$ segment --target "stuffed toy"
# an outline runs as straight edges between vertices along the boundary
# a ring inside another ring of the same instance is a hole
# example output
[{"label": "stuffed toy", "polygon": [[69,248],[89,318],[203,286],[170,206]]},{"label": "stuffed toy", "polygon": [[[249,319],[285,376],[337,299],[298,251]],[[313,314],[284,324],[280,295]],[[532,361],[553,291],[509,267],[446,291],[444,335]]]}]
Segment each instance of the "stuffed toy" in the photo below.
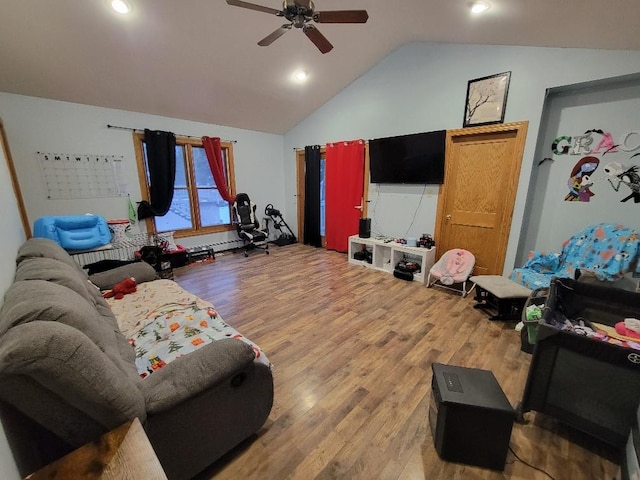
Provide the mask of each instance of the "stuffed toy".
[{"label": "stuffed toy", "polygon": [[104,298],[109,298],[122,299],[125,294],[136,292],[137,288],[137,282],[133,277],[129,277],[118,283],[114,285],[113,289],[106,291],[103,295]]}]

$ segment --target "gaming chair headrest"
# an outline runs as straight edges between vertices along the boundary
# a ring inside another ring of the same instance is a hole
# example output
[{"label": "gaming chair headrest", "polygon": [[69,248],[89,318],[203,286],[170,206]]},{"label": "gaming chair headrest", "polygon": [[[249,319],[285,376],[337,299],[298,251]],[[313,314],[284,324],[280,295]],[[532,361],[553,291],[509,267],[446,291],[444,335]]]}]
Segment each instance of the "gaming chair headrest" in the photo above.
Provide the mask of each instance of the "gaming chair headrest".
[{"label": "gaming chair headrest", "polygon": [[235,201],[238,206],[245,205],[250,205],[250,199],[247,193],[239,193],[236,195],[236,199]]}]

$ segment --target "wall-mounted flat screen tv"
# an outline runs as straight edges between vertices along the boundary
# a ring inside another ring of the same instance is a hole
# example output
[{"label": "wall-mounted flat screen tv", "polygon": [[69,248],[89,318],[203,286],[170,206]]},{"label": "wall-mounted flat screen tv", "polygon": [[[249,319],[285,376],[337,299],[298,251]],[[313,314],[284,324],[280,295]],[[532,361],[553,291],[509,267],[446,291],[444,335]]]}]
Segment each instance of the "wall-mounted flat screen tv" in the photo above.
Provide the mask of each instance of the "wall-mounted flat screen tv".
[{"label": "wall-mounted flat screen tv", "polygon": [[370,170],[370,177],[371,183],[403,184],[444,184],[445,164],[445,148],[446,130],[375,139],[369,141]]}]

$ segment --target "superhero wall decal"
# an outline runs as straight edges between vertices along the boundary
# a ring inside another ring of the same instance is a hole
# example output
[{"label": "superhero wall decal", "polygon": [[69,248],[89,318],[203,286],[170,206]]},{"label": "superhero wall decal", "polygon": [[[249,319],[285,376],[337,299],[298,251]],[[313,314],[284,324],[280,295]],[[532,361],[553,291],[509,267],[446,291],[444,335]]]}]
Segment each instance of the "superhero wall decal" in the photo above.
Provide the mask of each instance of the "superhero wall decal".
[{"label": "superhero wall decal", "polygon": [[[616,144],[611,133],[599,129],[592,129],[586,131],[583,135],[573,136],[562,136],[555,139],[551,148],[555,155],[582,155],[568,173],[567,187],[568,191],[565,196],[564,201],[581,202],[589,202],[596,193],[607,185],[622,196],[619,202],[626,202],[632,199],[634,203],[640,203],[640,153],[632,153],[640,148],[640,132],[629,132],[621,137]],[[546,160],[553,160],[546,158],[538,164],[541,165]],[[622,161],[618,161],[621,157],[626,159]],[[605,162],[605,158],[612,161]]]}]

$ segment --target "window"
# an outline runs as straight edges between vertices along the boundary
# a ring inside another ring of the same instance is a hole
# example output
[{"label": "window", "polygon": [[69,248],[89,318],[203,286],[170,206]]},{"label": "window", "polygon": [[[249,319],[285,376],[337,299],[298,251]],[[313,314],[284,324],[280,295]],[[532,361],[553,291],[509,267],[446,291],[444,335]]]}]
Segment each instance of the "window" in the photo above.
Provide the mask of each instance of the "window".
[{"label": "window", "polygon": [[[172,204],[166,215],[147,219],[147,230],[151,232],[175,231],[175,236],[180,237],[214,233],[236,229],[232,224],[232,206],[221,198],[210,169],[204,148],[200,139],[185,137],[176,137],[176,171]],[[145,200],[149,200],[149,175],[147,164],[146,147],[143,134],[135,133],[134,138],[142,195]],[[233,165],[233,151],[231,142],[221,142],[225,175],[230,193],[235,196],[235,183]]]}]

